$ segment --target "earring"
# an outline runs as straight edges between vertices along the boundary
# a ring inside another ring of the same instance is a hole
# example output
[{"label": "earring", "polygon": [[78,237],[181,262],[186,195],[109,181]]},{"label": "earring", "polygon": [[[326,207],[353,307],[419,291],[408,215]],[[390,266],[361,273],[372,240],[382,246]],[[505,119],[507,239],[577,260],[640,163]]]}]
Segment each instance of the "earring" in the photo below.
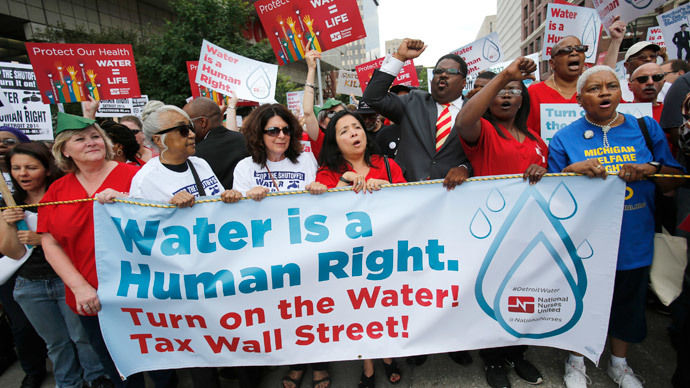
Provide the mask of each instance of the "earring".
[{"label": "earring", "polygon": [[116,155],[118,156],[122,156],[123,152],[120,148],[118,151],[117,149]]}]

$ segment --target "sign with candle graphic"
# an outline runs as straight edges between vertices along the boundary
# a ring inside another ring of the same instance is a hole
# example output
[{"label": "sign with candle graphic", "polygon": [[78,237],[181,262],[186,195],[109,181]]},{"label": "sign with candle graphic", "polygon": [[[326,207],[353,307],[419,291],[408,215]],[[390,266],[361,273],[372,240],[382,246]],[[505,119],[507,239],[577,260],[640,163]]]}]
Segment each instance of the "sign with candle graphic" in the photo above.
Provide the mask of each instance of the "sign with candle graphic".
[{"label": "sign with candle graphic", "polygon": [[464,59],[468,67],[468,76],[486,69],[503,60],[503,56],[500,41],[498,34],[495,32],[480,38],[480,39],[451,52],[460,56]]},{"label": "sign with candle graphic", "polygon": [[598,42],[601,31],[601,23],[595,11],[590,8],[553,3],[549,3],[547,7],[547,16],[545,24],[542,53],[543,58],[551,58],[551,51],[553,46],[561,39],[566,36],[575,36],[579,38],[582,45],[589,47],[585,54],[585,63],[595,63]]},{"label": "sign with candle graphic", "polygon": [[279,2],[272,0],[260,0],[254,4],[262,24],[271,44],[279,64],[285,64],[303,59],[306,52],[312,49],[322,52],[351,42],[366,37],[366,34],[356,0],[294,0],[287,2]]},{"label": "sign with candle graphic", "polygon": [[141,96],[138,82],[135,64],[131,45],[78,44],[26,43],[28,55],[34,70],[43,102],[51,104],[89,101],[88,95],[97,100],[107,100],[137,97]]}]

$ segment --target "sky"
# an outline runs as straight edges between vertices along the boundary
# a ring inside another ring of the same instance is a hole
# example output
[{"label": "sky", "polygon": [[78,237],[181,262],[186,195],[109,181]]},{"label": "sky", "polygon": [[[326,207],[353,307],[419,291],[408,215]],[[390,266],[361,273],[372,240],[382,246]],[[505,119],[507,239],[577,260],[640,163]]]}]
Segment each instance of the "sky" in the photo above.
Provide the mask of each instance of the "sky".
[{"label": "sky", "polygon": [[438,58],[447,53],[474,41],[485,16],[496,14],[496,0],[380,0],[378,9],[380,44],[381,54],[385,53],[385,40],[409,38],[423,40],[428,46],[424,53],[415,61],[415,65],[434,66]]}]

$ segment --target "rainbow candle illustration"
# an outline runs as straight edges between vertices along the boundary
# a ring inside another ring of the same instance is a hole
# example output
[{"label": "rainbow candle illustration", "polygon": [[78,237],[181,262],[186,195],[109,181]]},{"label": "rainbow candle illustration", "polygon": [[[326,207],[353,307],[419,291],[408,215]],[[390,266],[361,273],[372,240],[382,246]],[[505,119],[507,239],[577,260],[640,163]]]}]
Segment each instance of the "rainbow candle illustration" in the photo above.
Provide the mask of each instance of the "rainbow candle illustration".
[{"label": "rainbow candle illustration", "polygon": [[299,52],[300,56],[300,58],[303,58],[305,53],[301,39],[301,34],[298,34],[295,28],[295,23],[292,17],[287,17],[286,21],[292,33],[293,37],[293,43],[295,43],[296,47]]},{"label": "rainbow candle illustration", "polygon": [[58,95],[54,85],[53,79],[53,75],[50,71],[46,71],[46,75],[48,76],[51,87],[53,98],[54,102],[57,103],[58,101]]},{"label": "rainbow candle illustration", "polygon": [[278,40],[280,48],[281,48],[281,58],[284,58],[284,62],[287,62],[287,54],[284,47],[283,47],[279,34],[279,32],[275,31],[274,32],[275,36],[276,34],[276,39]]},{"label": "rainbow candle illustration", "polygon": [[88,77],[89,77],[92,88],[88,89],[92,92],[93,97],[97,100],[100,100],[98,89],[95,82],[95,79],[97,76],[92,69],[85,70]]},{"label": "rainbow candle illustration", "polygon": [[64,99],[68,102],[70,102],[69,88],[65,88],[67,85],[64,80],[64,76],[62,72],[62,65],[59,61],[54,64],[58,71],[59,76],[58,80],[62,86],[62,92],[64,96]]},{"label": "rainbow candle illustration", "polygon": [[69,75],[68,74],[64,76],[64,80],[66,85],[66,90],[69,92],[70,102],[78,102],[79,100],[77,99],[72,86],[73,82]]},{"label": "rainbow candle illustration", "polygon": [[[48,90],[44,92],[46,96],[49,100],[51,104],[56,103],[57,103],[54,98],[54,95],[52,91]],[[52,81],[51,82],[52,84]]]},{"label": "rainbow candle illustration", "polygon": [[289,43],[284,39],[279,39],[279,40],[281,44],[288,52],[288,57],[290,61],[294,61],[296,60],[294,56],[293,57],[292,52],[290,49]]},{"label": "rainbow candle illustration", "polygon": [[282,16],[278,16],[277,19],[280,25],[282,31],[285,37],[285,42],[288,43],[283,45],[288,49],[289,54],[293,61],[299,59],[296,52],[294,46],[289,44],[291,40],[289,35],[285,28]]},{"label": "rainbow candle illustration", "polygon": [[211,90],[212,96],[212,100],[217,102],[218,100],[218,94],[215,90]]},{"label": "rainbow candle illustration", "polygon": [[310,36],[312,40],[312,44],[316,50],[320,52],[322,51],[319,43],[317,38],[317,34],[315,34],[313,27],[314,20],[308,15],[304,15],[304,21],[308,28],[310,33]]},{"label": "rainbow candle illustration", "polygon": [[[85,65],[82,60],[78,63],[79,64],[82,76],[83,82],[83,87],[87,88],[87,81],[86,83],[87,78],[84,67]],[[88,94],[86,90],[88,89],[82,89],[81,94],[85,96]],[[85,102],[87,100],[89,100],[85,98]]]},{"label": "rainbow candle illustration", "polygon": [[71,78],[71,82],[73,90],[74,95],[76,100],[74,101],[82,101],[81,96],[81,84],[77,79],[76,75],[76,71],[73,66],[69,66],[65,68],[66,70],[69,74]]},{"label": "rainbow candle illustration", "polygon": [[304,36],[305,40],[305,47],[305,51],[308,51],[308,39],[307,34],[308,36],[307,30],[304,25],[302,18],[300,16],[300,10],[298,9],[294,11],[297,16],[297,20],[299,21],[302,34]]},{"label": "rainbow candle illustration", "polygon": [[68,102],[65,97],[63,93],[64,93],[63,89],[64,85],[61,83],[57,81],[53,81],[54,83],[54,85],[57,90],[57,95],[60,103],[63,103]]},{"label": "rainbow candle illustration", "polygon": [[207,97],[207,91],[206,87],[200,86],[199,85],[199,90],[201,97]]}]

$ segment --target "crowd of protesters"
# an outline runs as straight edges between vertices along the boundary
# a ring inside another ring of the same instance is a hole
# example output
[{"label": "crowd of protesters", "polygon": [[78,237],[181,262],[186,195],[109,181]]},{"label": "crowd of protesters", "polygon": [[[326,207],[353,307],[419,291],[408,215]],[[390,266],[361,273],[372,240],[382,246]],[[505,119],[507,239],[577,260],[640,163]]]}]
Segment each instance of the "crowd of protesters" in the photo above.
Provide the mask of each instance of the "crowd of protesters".
[{"label": "crowd of protesters", "polygon": [[[588,49],[575,35],[562,38],[552,49],[549,79],[526,87],[524,81],[532,78],[537,64],[520,56],[500,73],[481,72],[469,93],[463,94],[468,68],[462,57],[448,53],[437,61],[430,84],[431,93],[410,87],[391,85],[407,60],[418,58],[427,46],[421,40],[405,39],[374,73],[356,110],[332,98],[314,107],[317,50],[306,52],[307,73],[302,122],[281,104],[264,104],[253,110],[238,129],[235,119],[237,98],[232,96],[224,112],[214,101],[199,97],[181,108],[158,101],[148,102],[141,119],[132,116],[99,123],[94,119],[96,101],[86,105],[83,117],[59,113],[51,154],[45,144],[31,141],[19,130],[0,126],[0,167],[18,205],[93,198],[104,204],[122,196],[169,203],[179,207],[192,207],[200,196],[219,196],[224,203],[235,203],[243,196],[261,202],[268,194],[301,189],[318,196],[333,187],[351,187],[354,193],[379,191],[382,185],[441,178],[444,189],[451,190],[473,176],[521,174],[527,184],[537,184],[546,172],[573,172],[596,178],[623,179],[634,193],[628,200],[647,205],[624,211],[609,327],[611,356],[606,365],[608,375],[619,386],[629,388],[643,386],[627,362],[628,348],[646,337],[645,309],[655,226],[663,224],[672,231],[690,214],[690,193],[680,178],[656,178],[654,174],[684,174],[690,154],[690,75],[687,61],[661,61],[664,52],[658,45],[645,41],[634,44],[625,53],[626,80],[620,81],[612,69],[626,26],[617,20],[610,29],[612,41],[605,64],[586,69],[584,56]],[[97,294],[93,210],[90,201],[66,204],[5,209],[0,220],[0,251],[10,259],[28,259],[0,290],[0,302],[11,320],[14,342],[25,376],[21,388],[39,387],[46,376],[45,357],[50,358],[57,387],[144,387],[142,372],[121,380],[103,339],[97,315],[101,307]],[[479,350],[489,387],[511,387],[507,367],[529,384],[543,383],[539,367],[525,358],[526,345]],[[673,319],[671,339],[677,352],[678,367],[671,379],[674,387],[690,387],[687,281],[682,294],[669,308]],[[579,103],[586,115],[556,133],[547,146],[541,137],[540,105],[546,103]],[[309,366],[313,372],[312,387],[325,388],[331,385],[327,363],[289,365],[281,382],[284,388],[299,388]],[[588,379],[583,355],[564,352],[564,384],[569,388],[586,388]],[[635,147],[635,162],[616,165],[583,155],[595,145],[614,152],[614,146]],[[189,370],[195,387],[221,387],[217,368],[194,368]],[[616,111],[621,102],[652,102],[653,117],[636,118]],[[175,387],[178,381],[175,370],[147,371],[156,388]],[[236,371],[242,387],[258,387],[262,368],[248,367]],[[381,360],[389,383],[397,385],[404,377],[394,358]],[[364,360],[359,387],[374,387],[374,360]],[[463,366],[473,361],[468,351],[450,352],[452,360]],[[421,355],[409,359],[419,365],[426,359]]]}]

